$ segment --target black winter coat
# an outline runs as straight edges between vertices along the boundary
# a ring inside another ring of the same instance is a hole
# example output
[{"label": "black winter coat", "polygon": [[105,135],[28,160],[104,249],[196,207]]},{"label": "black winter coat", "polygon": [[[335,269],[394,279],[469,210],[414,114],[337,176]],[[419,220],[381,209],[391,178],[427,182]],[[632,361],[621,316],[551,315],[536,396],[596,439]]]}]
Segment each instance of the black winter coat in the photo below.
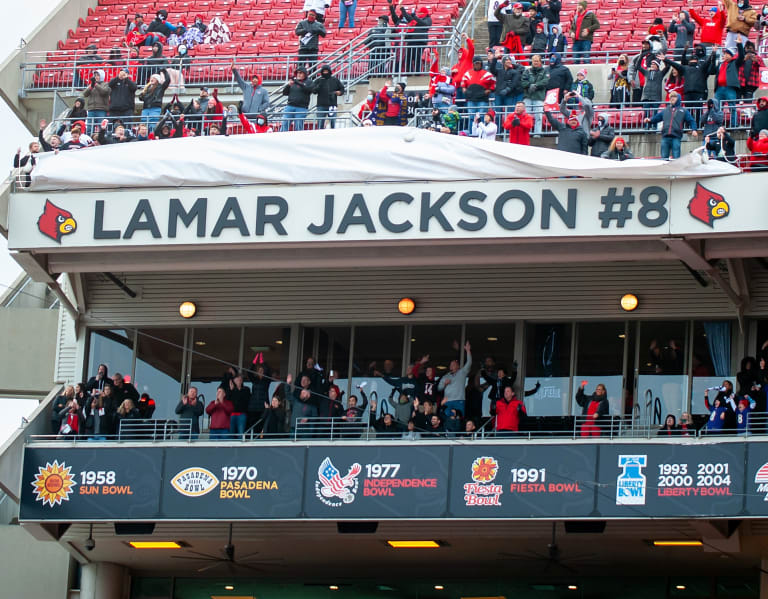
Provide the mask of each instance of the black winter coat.
[{"label": "black winter coat", "polygon": [[552,112],[545,112],[546,116],[550,123],[558,132],[557,150],[578,154],[587,155],[588,143],[588,136],[581,125],[574,128],[560,122],[552,116]]},{"label": "black winter coat", "polygon": [[285,85],[282,92],[283,95],[288,96],[288,105],[293,107],[308,108],[311,95],[314,90],[314,83],[306,80],[300,81],[296,79],[294,81]]}]

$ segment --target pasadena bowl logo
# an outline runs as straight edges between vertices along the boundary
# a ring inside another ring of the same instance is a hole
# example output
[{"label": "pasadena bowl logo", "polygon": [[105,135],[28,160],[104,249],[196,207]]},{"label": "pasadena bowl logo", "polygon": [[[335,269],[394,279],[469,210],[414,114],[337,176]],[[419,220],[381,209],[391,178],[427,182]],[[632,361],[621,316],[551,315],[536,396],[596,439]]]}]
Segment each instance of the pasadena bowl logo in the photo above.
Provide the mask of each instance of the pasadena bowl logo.
[{"label": "pasadena bowl logo", "polygon": [[503,492],[502,485],[496,484],[491,484],[495,479],[499,468],[497,458],[486,456],[475,458],[470,469],[473,482],[464,484],[464,498],[466,506],[501,506],[500,498]]},{"label": "pasadena bowl logo", "polygon": [[219,483],[219,479],[211,472],[205,468],[195,467],[190,467],[178,473],[170,482],[172,487],[181,494],[188,497],[200,497],[214,490]]},{"label": "pasadena bowl logo", "polygon": [[339,470],[333,465],[329,457],[326,457],[318,468],[318,479],[315,483],[316,496],[321,502],[331,507],[339,507],[344,504],[353,503],[359,484],[358,477],[363,467],[358,463],[353,464],[346,475],[342,477]]},{"label": "pasadena bowl logo", "polygon": [[69,496],[73,491],[72,487],[76,484],[70,472],[72,467],[67,467],[63,461],[60,465],[56,460],[52,463],[47,463],[45,467],[39,467],[35,479],[31,484],[33,486],[36,497],[36,501],[42,501],[43,505],[48,504],[51,508],[55,505],[61,505],[62,501],[69,501]]},{"label": "pasadena bowl logo", "polygon": [[730,209],[729,205],[721,194],[712,191],[697,183],[695,190],[694,197],[689,201],[688,208],[690,215],[694,218],[713,228],[714,221],[728,216]]},{"label": "pasadena bowl logo", "polygon": [[63,236],[71,234],[75,232],[77,227],[77,223],[70,212],[56,206],[48,200],[46,200],[44,211],[40,216],[37,223],[40,232],[60,244]]}]

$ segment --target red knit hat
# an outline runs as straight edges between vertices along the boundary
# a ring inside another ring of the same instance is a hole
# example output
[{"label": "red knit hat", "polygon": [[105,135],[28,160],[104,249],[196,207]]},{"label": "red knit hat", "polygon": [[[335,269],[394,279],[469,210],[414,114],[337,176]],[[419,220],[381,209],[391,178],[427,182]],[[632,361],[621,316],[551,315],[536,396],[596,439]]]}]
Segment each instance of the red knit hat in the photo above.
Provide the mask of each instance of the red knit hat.
[{"label": "red knit hat", "polygon": [[626,144],[626,142],[624,138],[620,136],[619,136],[615,138],[614,142],[618,142],[621,141],[625,146]]},{"label": "red knit hat", "polygon": [[486,113],[492,120],[495,120],[496,114],[494,110],[493,109],[489,109]]}]

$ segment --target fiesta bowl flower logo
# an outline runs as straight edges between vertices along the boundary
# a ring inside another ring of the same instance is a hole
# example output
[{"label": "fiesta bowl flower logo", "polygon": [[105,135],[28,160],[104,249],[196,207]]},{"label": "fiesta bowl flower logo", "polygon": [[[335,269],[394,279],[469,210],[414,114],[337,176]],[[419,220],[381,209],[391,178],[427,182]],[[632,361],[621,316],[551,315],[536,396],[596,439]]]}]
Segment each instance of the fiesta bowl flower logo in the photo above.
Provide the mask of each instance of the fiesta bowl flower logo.
[{"label": "fiesta bowl flower logo", "polygon": [[70,493],[74,492],[72,488],[76,483],[70,473],[72,467],[67,467],[63,461],[60,465],[56,460],[52,463],[47,463],[45,467],[39,467],[38,472],[32,485],[36,496],[36,501],[42,501],[43,505],[48,504],[51,508],[55,505],[61,505],[62,501],[68,501]]},{"label": "fiesta bowl flower logo", "polygon": [[480,457],[475,459],[472,465],[472,479],[476,482],[487,483],[494,480],[498,471],[498,463],[496,459],[492,457]]}]

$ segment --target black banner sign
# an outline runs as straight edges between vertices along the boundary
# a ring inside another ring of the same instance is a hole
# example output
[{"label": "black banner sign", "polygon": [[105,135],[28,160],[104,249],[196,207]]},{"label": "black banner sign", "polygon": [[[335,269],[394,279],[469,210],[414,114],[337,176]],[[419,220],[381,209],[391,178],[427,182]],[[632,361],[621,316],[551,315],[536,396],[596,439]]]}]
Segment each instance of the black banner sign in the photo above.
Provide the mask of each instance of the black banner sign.
[{"label": "black banner sign", "polygon": [[764,517],[768,515],[768,442],[722,442],[716,443],[644,443],[624,444],[568,443],[497,445],[466,443],[459,445],[290,445],[279,447],[270,445],[158,447],[27,447],[23,470],[20,519],[28,521],[159,520],[317,519],[532,518]]}]

